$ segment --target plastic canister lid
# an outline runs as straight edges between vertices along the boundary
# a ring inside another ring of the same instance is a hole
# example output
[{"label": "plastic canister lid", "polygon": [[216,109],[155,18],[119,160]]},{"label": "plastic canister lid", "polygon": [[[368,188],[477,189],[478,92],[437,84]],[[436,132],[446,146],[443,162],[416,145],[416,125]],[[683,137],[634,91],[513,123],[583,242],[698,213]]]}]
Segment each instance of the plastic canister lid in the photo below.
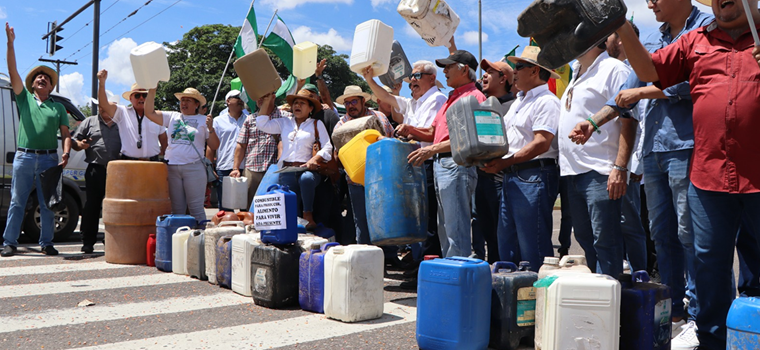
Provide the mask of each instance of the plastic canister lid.
[{"label": "plastic canister lid", "polygon": [[727,328],[734,330],[755,334],[760,334],[760,298],[752,297],[741,297],[734,300],[729,311],[726,323]]},{"label": "plastic canister lid", "polygon": [[423,259],[426,260],[431,260],[439,258],[439,256],[437,255],[425,255]]},{"label": "plastic canister lid", "polygon": [[545,264],[554,265],[558,265],[560,260],[556,257],[545,257],[543,263]]}]

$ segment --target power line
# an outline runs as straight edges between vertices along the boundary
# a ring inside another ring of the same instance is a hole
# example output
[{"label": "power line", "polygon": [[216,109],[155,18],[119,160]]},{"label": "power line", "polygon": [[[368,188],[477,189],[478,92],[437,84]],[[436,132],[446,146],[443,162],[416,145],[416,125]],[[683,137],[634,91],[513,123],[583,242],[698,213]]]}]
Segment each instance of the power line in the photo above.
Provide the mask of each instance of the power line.
[{"label": "power line", "polygon": [[[72,34],[60,42],[62,43],[73,37],[82,30],[89,26],[93,21],[94,20],[91,20]],[[111,4],[111,5],[101,12],[101,16],[105,13],[117,3],[121,0],[116,0],[116,1]]]},{"label": "power line", "polygon": [[104,32],[101,34],[103,35],[107,34],[109,32],[114,28],[126,20],[130,17],[136,14],[139,10],[143,8],[152,2],[154,0],[148,0],[147,2],[129,14],[120,21],[119,22],[115,24]]}]

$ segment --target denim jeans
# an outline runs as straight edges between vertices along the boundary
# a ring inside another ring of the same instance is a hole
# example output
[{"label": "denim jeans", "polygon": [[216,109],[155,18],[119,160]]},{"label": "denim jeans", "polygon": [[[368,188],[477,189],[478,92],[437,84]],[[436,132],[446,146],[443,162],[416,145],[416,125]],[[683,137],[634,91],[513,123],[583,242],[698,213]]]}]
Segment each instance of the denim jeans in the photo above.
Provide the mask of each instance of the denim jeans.
[{"label": "denim jeans", "polygon": [[662,283],[671,288],[673,317],[682,317],[684,307],[683,298],[687,294],[690,298],[688,313],[692,318],[696,316],[697,297],[694,292],[694,238],[687,196],[689,184],[688,169],[692,150],[686,150],[658,153],[653,152],[644,157],[644,182],[649,216],[651,237],[655,244],[658,265]]},{"label": "denim jeans", "polygon": [[737,288],[740,295],[747,297],[760,297],[760,236],[753,234],[745,218],[739,231],[736,246],[739,263],[739,278]]},{"label": "denim jeans", "polygon": [[[487,255],[488,263],[493,263],[500,260],[499,255],[499,248],[497,231],[499,224],[499,216],[502,193],[502,173],[497,176],[477,169],[477,183],[473,201],[472,220],[472,247],[475,253],[480,257],[485,259]],[[488,253],[486,256],[486,244],[488,249]]]},{"label": "denim jeans", "polygon": [[457,165],[451,157],[435,158],[434,165],[435,188],[438,205],[438,231],[443,257],[462,256],[466,257],[471,255],[471,206],[477,180],[476,167],[466,167]]},{"label": "denim jeans", "polygon": [[646,234],[642,225],[640,215],[641,200],[640,197],[640,182],[629,180],[626,192],[622,198],[621,209],[621,227],[624,243],[625,255],[631,266],[631,271],[647,270],[647,261]]},{"label": "denim jeans", "polygon": [[696,319],[700,346],[710,349],[726,349],[726,319],[731,304],[736,294],[735,290],[732,286],[732,272],[734,251],[740,226],[743,218],[748,233],[752,234],[757,241],[760,235],[760,193],[740,194],[706,191],[690,185],[688,192],[689,206],[693,224],[695,259],[695,276],[696,292],[699,298]]},{"label": "denim jeans", "polygon": [[321,175],[315,172],[307,171],[298,173],[283,173],[279,175],[280,185],[287,185],[292,191],[296,193],[302,204],[302,210],[306,212],[313,212],[315,192],[317,186],[321,180]]},{"label": "denim jeans", "polygon": [[437,218],[438,204],[435,189],[434,171],[433,170],[434,164],[433,160],[429,160],[424,163],[426,178],[426,197],[428,205],[428,226],[427,237],[425,241],[411,245],[413,257],[415,262],[421,262],[425,255],[429,255],[442,256],[440,242],[438,235],[438,229]]},{"label": "denim jeans", "polygon": [[593,270],[616,278],[623,270],[623,241],[621,231],[621,199],[611,200],[607,189],[608,175],[603,175],[595,171],[590,171],[583,174],[568,176],[568,191],[570,199],[573,226],[576,240],[584,250],[588,265]]},{"label": "denim jeans", "polygon": [[572,232],[572,219],[569,195],[567,185],[568,181],[566,177],[561,177],[559,181],[559,194],[561,205],[561,214],[560,229],[558,239],[560,246],[559,250],[566,254],[570,247],[572,238],[571,236]]},{"label": "denim jeans", "polygon": [[83,245],[94,245],[96,242],[96,238],[99,231],[99,221],[102,208],[102,202],[105,196],[106,183],[107,177],[107,167],[103,165],[90,163],[87,168],[85,173],[86,193],[86,202],[82,214],[82,218],[80,226],[80,231],[82,235],[82,239]]},{"label": "denim jeans", "polygon": [[[351,203],[356,231],[356,244],[372,244],[369,231],[366,213],[366,200],[365,187],[357,184],[348,184],[348,189]],[[386,261],[391,258],[397,257],[397,246],[381,246],[380,248],[383,250]]]},{"label": "denim jeans", "polygon": [[[11,184],[11,202],[9,207],[5,230],[3,236],[3,246],[17,246],[25,213],[27,201],[34,187],[41,188],[40,173],[58,164],[58,154],[39,154],[17,151],[13,161],[13,176]],[[36,191],[40,209],[40,215],[41,229],[39,243],[42,247],[51,245],[54,234],[54,214],[47,206],[41,190]]]},{"label": "denim jeans", "polygon": [[531,270],[536,271],[542,266],[544,257],[554,256],[552,241],[553,217],[553,208],[559,189],[559,170],[556,164],[549,166],[504,173],[504,178],[498,230],[499,248],[499,254],[502,260],[513,262],[518,265],[520,261],[529,261]]},{"label": "denim jeans", "polygon": [[184,214],[187,212],[199,222],[207,219],[204,208],[204,203],[207,181],[207,177],[205,168],[199,160],[193,163],[178,165],[169,164],[168,169],[168,177],[169,191],[172,209],[172,214]]}]

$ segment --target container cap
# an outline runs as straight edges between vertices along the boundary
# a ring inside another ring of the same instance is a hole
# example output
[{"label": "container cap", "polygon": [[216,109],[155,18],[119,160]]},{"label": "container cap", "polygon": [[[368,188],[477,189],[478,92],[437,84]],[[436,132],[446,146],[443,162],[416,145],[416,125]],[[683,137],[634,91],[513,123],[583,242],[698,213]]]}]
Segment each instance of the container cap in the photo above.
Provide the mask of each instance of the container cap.
[{"label": "container cap", "polygon": [[553,257],[545,257],[543,262],[544,264],[557,265],[559,264],[559,258]]},{"label": "container cap", "polygon": [[734,300],[729,311],[726,323],[728,329],[755,334],[760,333],[760,298],[750,297],[741,297]]}]

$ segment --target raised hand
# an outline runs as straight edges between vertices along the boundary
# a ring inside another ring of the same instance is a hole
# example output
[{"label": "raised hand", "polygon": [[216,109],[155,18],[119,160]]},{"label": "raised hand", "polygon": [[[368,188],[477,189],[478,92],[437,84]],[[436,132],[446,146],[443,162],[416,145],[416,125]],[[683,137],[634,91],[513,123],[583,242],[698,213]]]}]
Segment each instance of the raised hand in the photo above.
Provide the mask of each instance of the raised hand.
[{"label": "raised hand", "polygon": [[14,28],[10,26],[8,22],[6,22],[6,32],[9,45],[10,44],[14,43],[15,39],[15,33]]}]

